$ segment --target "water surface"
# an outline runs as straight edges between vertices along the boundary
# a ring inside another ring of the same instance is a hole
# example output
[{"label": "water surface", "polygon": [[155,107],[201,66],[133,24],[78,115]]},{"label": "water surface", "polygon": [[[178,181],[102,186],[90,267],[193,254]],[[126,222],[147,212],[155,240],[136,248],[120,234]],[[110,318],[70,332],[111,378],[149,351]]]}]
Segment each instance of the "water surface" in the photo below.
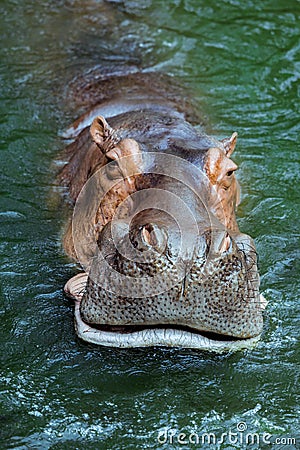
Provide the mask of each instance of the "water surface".
[{"label": "water surface", "polygon": [[[298,357],[299,277],[299,198],[298,185],[299,163],[299,2],[295,0],[264,1],[218,0],[211,2],[192,0],[114,1],[110,2],[69,0],[61,1],[6,0],[1,3],[1,64],[0,68],[1,108],[0,246],[1,252],[1,406],[0,448],[21,449],[65,449],[214,448],[218,449],[270,448],[261,441],[264,432],[282,440],[274,448],[299,448],[291,442],[286,445],[284,439],[299,437]],[[167,349],[145,349],[125,350],[98,348],[79,341],[74,334],[72,305],[62,294],[63,283],[76,272],[76,267],[66,259],[60,246],[60,231],[66,216],[53,193],[55,168],[52,163],[63,144],[57,134],[79,114],[67,100],[69,82],[96,65],[126,61],[149,69],[161,70],[177,77],[190,86],[203,114],[207,116],[210,130],[219,138],[238,130],[240,138],[235,158],[240,167],[239,174],[243,194],[239,214],[240,228],[254,237],[259,254],[263,293],[269,301],[262,340],[256,348],[250,351],[220,356],[187,350]],[[220,439],[222,433],[236,432],[239,423],[246,423],[248,433],[259,433],[260,444],[252,446]],[[199,434],[200,445],[180,444],[177,439],[180,432]],[[219,438],[214,445],[201,444],[203,432],[212,432]],[[158,443],[158,435],[166,431],[169,443]],[[174,443],[170,443],[170,435],[175,434]]]}]

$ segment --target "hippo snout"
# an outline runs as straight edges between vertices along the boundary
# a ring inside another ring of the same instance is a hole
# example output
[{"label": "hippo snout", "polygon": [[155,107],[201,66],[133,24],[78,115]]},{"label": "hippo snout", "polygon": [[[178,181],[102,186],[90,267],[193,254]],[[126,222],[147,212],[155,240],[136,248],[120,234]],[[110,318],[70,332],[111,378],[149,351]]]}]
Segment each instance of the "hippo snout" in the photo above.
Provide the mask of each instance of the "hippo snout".
[{"label": "hippo snout", "polygon": [[234,338],[248,338],[261,334],[262,324],[262,312],[259,294],[259,280],[256,268],[256,253],[249,237],[241,234],[230,235],[225,229],[207,229],[190,240],[191,248],[184,247],[184,254],[179,247],[180,237],[168,224],[148,222],[140,224],[135,223],[126,233],[124,223],[108,224],[103,231],[99,240],[99,254],[94,262],[80,306],[81,317],[85,323],[95,326],[128,331],[136,327],[181,327],[199,332],[207,332]]}]

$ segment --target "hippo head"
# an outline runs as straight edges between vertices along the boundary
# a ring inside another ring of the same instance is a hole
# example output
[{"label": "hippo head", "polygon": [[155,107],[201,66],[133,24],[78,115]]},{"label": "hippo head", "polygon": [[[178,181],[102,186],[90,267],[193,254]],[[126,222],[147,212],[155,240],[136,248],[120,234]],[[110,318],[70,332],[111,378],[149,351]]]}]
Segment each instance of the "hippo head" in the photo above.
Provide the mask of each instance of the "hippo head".
[{"label": "hippo head", "polygon": [[73,216],[73,237],[76,254],[86,273],[70,281],[65,289],[81,300],[77,307],[77,332],[83,339],[100,344],[124,347],[158,345],[219,349],[228,348],[257,338],[262,330],[263,300],[259,293],[259,280],[255,247],[252,239],[239,231],[235,216],[235,209],[239,201],[239,187],[234,173],[238,166],[230,159],[237,140],[236,132],[230,138],[219,141],[195,130],[192,126],[177,117],[166,117],[152,114],[150,118],[133,118],[134,126],[123,116],[121,125],[116,118],[112,129],[103,117],[97,117],[91,127],[91,136],[106,159],[104,164],[91,176],[78,197]]}]

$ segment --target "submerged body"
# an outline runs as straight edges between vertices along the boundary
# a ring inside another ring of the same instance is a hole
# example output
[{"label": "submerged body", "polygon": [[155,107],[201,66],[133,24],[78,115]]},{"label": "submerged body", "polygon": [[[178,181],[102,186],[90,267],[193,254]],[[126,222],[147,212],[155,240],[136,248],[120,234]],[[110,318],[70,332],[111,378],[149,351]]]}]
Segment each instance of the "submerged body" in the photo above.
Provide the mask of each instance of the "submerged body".
[{"label": "submerged body", "polygon": [[[155,76],[146,97],[142,74],[129,75],[135,93],[130,100],[121,88],[129,85],[128,76],[111,77],[113,98],[109,101],[102,92],[104,86],[96,83],[95,92],[100,91],[101,101],[77,121],[65,134],[74,141],[65,150],[67,162],[60,174],[60,182],[67,187],[75,205],[73,218],[64,238],[66,252],[82,264],[85,272],[69,281],[64,290],[79,302],[76,308],[77,331],[80,337],[94,343],[123,347],[157,345],[167,345],[214,349],[241,348],[259,337],[263,326],[262,312],[265,304],[259,293],[259,276],[257,271],[255,247],[251,238],[239,231],[235,216],[235,209],[239,201],[239,188],[234,173],[237,167],[231,159],[238,135],[234,132],[230,138],[219,141],[194,128],[185,118],[184,105],[189,118],[193,116],[188,106],[170,94],[170,84],[164,92],[161,80],[155,85]],[[144,83],[150,82],[148,74],[144,76]]]}]

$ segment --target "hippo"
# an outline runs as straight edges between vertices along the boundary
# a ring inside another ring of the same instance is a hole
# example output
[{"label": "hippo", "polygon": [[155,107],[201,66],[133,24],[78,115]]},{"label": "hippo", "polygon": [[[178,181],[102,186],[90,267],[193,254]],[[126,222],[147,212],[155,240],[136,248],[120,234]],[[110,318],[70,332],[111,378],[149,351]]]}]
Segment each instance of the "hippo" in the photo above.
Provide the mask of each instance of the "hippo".
[{"label": "hippo", "polygon": [[237,133],[233,132],[230,137],[220,140],[206,133],[192,102],[171,77],[137,70],[128,73],[104,71],[96,76],[80,80],[73,91],[86,110],[63,134],[70,141],[63,152],[64,165],[57,177],[73,207],[73,215],[64,233],[63,246],[68,256],[81,264],[83,270],[68,281],[64,288],[66,295],[75,300],[75,330],[80,339],[99,345],[122,348],[156,346],[182,347],[219,352],[247,348],[259,340],[263,326],[263,311],[267,303],[259,291],[259,278],[255,246],[251,237],[239,231],[235,213],[240,200],[240,189],[235,174],[238,167],[231,158],[237,142]]}]

